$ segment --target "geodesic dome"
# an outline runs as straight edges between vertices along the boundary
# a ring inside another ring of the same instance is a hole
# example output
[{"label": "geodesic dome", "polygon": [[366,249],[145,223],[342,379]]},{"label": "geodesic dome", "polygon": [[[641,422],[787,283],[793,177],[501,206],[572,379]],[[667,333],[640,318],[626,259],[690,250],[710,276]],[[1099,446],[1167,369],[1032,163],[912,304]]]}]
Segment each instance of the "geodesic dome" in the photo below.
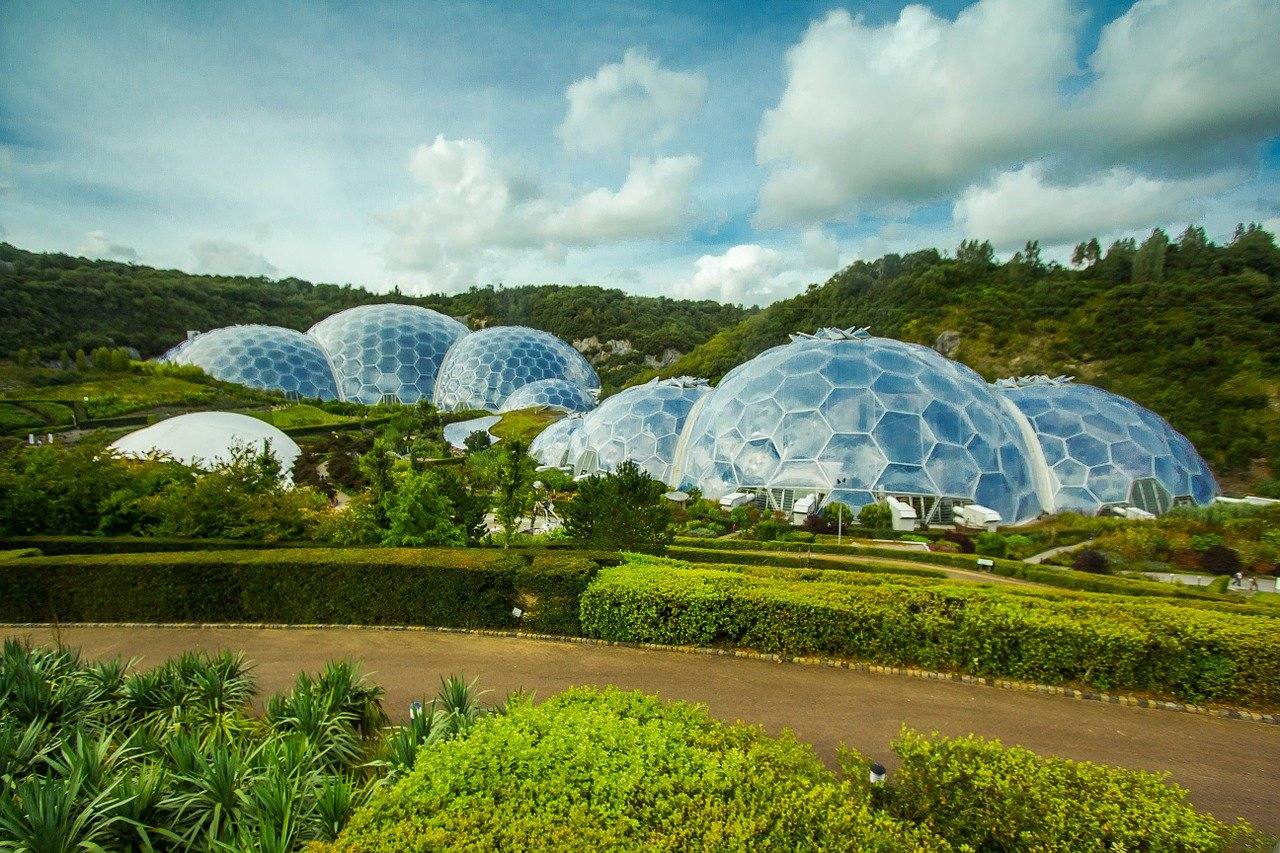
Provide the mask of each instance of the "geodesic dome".
[{"label": "geodesic dome", "polygon": [[570,437],[568,461],[577,475],[613,471],[624,460],[631,459],[651,476],[665,483],[669,480],[679,441],[686,419],[697,402],[712,390],[705,380],[682,377],[662,380],[655,379],[646,384],[626,389],[608,398],[582,418],[582,426]]},{"label": "geodesic dome", "polygon": [[1055,511],[1074,510],[1093,513],[1108,505],[1131,504],[1158,515],[1168,511],[1175,502],[1209,503],[1220,492],[1214,476],[1191,443],[1161,417],[1126,398],[1087,384],[1077,384],[1064,377],[1026,377],[998,381],[997,389],[1025,415],[1035,433],[1048,468]]},{"label": "geodesic dome", "polygon": [[596,399],[593,392],[574,382],[562,379],[546,379],[530,383],[519,388],[510,394],[502,404],[499,411],[504,412],[536,407],[554,408],[564,412],[587,412],[596,406]]},{"label": "geodesic dome", "polygon": [[447,353],[439,371],[434,396],[435,405],[443,411],[474,409],[496,411],[512,392],[530,383],[545,379],[563,379],[590,389],[599,388],[599,380],[593,368],[580,353],[567,343],[546,332],[524,327],[511,326],[490,328],[471,333],[454,344]]},{"label": "geodesic dome", "polygon": [[568,451],[573,435],[582,427],[583,419],[579,413],[573,413],[549,425],[530,442],[528,453],[540,464],[555,467],[565,467],[568,463]]},{"label": "geodesic dome", "polygon": [[816,492],[858,508],[883,493],[907,499],[917,507],[922,521],[950,523],[950,505],[973,502],[995,509],[1006,523],[1030,520],[1042,511],[1028,446],[1012,411],[1006,408],[995,391],[973,371],[923,346],[868,335],[865,330],[824,329],[813,335],[794,335],[790,343],[772,349],[731,371],[699,407],[688,426],[674,478],[678,484],[700,488],[707,497],[717,498],[738,490],[766,492],[768,506],[788,511],[797,498]]},{"label": "geodesic dome", "polygon": [[337,313],[316,324],[307,332],[324,347],[332,363],[335,376],[344,399],[371,405],[392,399],[401,403],[412,404],[432,396],[439,367],[449,347],[469,332],[465,325],[440,313],[423,307],[399,304],[380,304],[354,307]]},{"label": "geodesic dome", "polygon": [[220,328],[202,334],[167,353],[171,363],[196,365],[217,379],[267,390],[276,390],[306,398],[331,400],[341,398],[327,354],[315,339],[291,329],[262,325],[241,325]]},{"label": "geodesic dome", "polygon": [[283,479],[291,482],[291,471],[300,451],[299,447],[288,435],[262,420],[238,413],[210,411],[190,413],[170,418],[130,433],[113,442],[110,447],[122,455],[134,458],[168,456],[183,464],[205,468],[231,460],[233,448],[241,447],[261,452],[266,446],[281,465]]}]

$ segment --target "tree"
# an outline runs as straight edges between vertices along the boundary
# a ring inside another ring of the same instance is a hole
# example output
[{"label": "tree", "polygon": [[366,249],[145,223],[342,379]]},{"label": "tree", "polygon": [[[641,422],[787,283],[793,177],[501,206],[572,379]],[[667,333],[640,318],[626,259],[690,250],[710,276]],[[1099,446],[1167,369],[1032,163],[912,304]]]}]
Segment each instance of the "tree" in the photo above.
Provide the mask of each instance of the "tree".
[{"label": "tree", "polygon": [[439,476],[432,472],[411,470],[398,477],[394,491],[386,496],[385,516],[387,520],[387,529],[382,539],[384,545],[417,547],[437,545],[467,545],[467,536],[462,527],[454,522],[455,509],[443,492]]},{"label": "tree", "polygon": [[1101,255],[1101,249],[1096,237],[1095,237],[1086,242],[1082,242],[1076,245],[1071,260],[1071,264],[1076,267],[1087,266],[1091,266],[1098,261]]},{"label": "tree", "polygon": [[989,241],[979,241],[975,239],[961,241],[956,252],[956,260],[961,264],[979,269],[987,269],[994,266],[995,260],[994,248]]},{"label": "tree", "polygon": [[472,453],[488,449],[492,442],[490,434],[485,430],[476,430],[468,434],[464,441],[464,447],[468,453]]},{"label": "tree", "polygon": [[1132,266],[1132,281],[1136,283],[1147,282],[1158,282],[1163,281],[1166,257],[1169,247],[1169,239],[1162,229],[1156,228],[1138,249],[1134,256]]},{"label": "tree", "polygon": [[386,497],[393,487],[392,472],[394,464],[393,451],[394,439],[385,435],[376,439],[370,450],[360,456],[357,462],[358,469],[366,481],[376,522],[379,527],[384,527],[387,522],[385,508],[387,504]]},{"label": "tree", "polygon": [[852,509],[844,503],[834,501],[829,503],[822,509],[821,518],[830,526],[840,525],[846,528],[854,523],[854,514]]},{"label": "tree", "polygon": [[565,528],[570,537],[582,547],[649,552],[659,552],[671,539],[672,511],[664,496],[667,486],[651,477],[632,461],[627,459],[612,474],[591,476],[579,483],[577,492],[565,511]]},{"label": "tree", "polygon": [[892,529],[892,512],[886,504],[874,502],[862,507],[858,515],[859,524],[875,531],[886,531]]},{"label": "tree", "polygon": [[497,485],[495,515],[503,530],[504,547],[509,547],[520,520],[532,509],[533,499],[532,485],[535,462],[527,453],[527,445],[519,439],[512,439],[500,456],[501,461],[497,471]]}]

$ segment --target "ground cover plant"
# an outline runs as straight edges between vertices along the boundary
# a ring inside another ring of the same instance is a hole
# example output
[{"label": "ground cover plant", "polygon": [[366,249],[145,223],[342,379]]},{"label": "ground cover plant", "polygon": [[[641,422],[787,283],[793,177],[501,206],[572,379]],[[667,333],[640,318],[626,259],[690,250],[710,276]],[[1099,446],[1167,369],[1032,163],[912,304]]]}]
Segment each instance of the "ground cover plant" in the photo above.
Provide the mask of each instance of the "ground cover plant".
[{"label": "ground cover plant", "polygon": [[8,639],[0,661],[0,849],[26,851],[116,850],[291,851],[309,841],[335,839],[351,815],[375,790],[407,772],[420,746],[441,742],[465,732],[481,714],[474,687],[458,677],[445,680],[439,696],[405,725],[388,726],[380,689],[366,681],[353,664],[335,661],[314,676],[301,674],[288,692],[267,697],[262,715],[252,711],[257,688],[250,664],[236,654],[185,654],[151,670],[135,670],[120,659],[86,662],[70,649],[33,648]]},{"label": "ground cover plant", "polygon": [[580,622],[586,635],[614,641],[743,646],[766,652],[800,655],[821,654],[899,666],[911,666],[1051,684],[1072,684],[1098,691],[1142,692],[1193,702],[1216,702],[1266,710],[1280,708],[1280,648],[1274,641],[1275,619],[1176,606],[1149,599],[1096,596],[1050,597],[994,588],[887,576],[875,587],[750,575],[637,556],[624,565],[603,570],[581,596]]}]

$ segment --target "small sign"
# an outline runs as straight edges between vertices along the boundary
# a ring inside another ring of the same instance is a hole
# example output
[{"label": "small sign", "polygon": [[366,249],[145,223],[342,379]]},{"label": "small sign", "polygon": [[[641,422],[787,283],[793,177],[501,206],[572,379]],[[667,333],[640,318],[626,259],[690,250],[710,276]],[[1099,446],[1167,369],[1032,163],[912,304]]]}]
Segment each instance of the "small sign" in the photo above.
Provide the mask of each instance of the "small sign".
[{"label": "small sign", "polygon": [[994,564],[993,560],[989,559],[977,559],[977,566],[981,568],[988,569],[993,568]]},{"label": "small sign", "polygon": [[519,607],[513,607],[511,613],[514,618],[519,619],[523,616],[523,610]]},{"label": "small sign", "polygon": [[413,700],[409,706],[410,718],[416,718],[421,716],[423,711],[423,703],[419,700]]}]

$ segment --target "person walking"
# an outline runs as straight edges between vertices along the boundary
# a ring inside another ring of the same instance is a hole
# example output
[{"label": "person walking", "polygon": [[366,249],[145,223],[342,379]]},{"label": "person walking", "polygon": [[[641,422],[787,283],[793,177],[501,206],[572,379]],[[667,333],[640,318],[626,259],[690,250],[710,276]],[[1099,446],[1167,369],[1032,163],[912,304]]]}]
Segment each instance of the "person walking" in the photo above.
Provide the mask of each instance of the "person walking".
[{"label": "person walking", "polygon": [[1232,586],[1238,589],[1242,589],[1243,572],[1238,570],[1232,577],[1231,586]]},{"label": "person walking", "polygon": [[1250,587],[1250,591],[1255,592],[1259,592],[1259,585],[1257,576],[1256,574],[1251,576]]}]

